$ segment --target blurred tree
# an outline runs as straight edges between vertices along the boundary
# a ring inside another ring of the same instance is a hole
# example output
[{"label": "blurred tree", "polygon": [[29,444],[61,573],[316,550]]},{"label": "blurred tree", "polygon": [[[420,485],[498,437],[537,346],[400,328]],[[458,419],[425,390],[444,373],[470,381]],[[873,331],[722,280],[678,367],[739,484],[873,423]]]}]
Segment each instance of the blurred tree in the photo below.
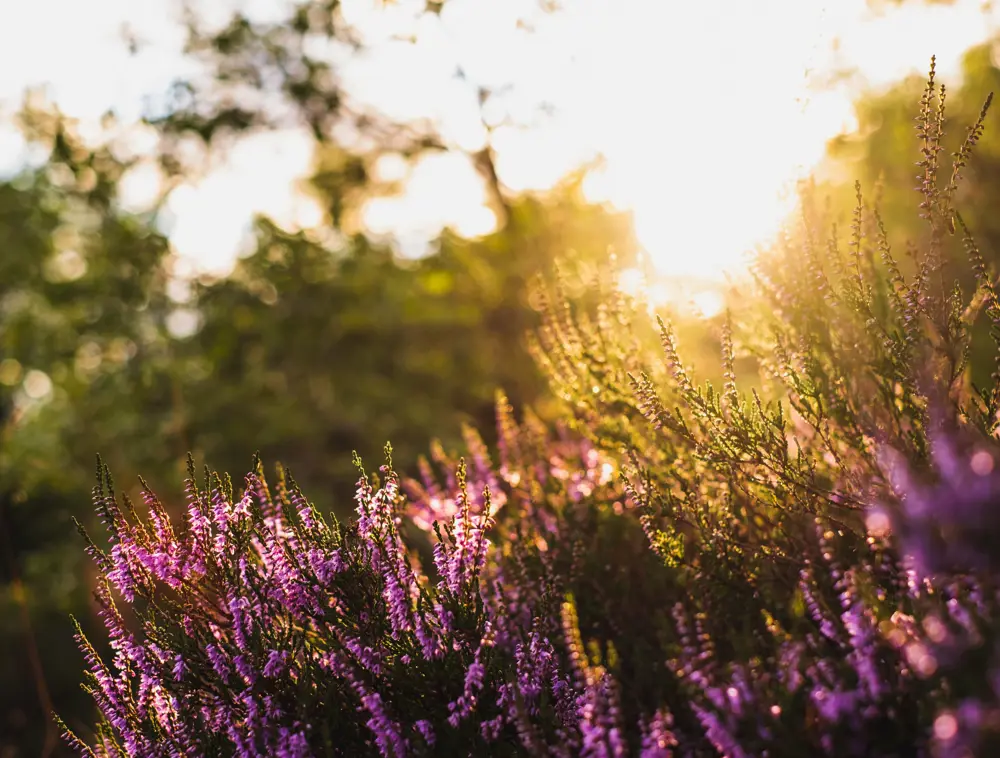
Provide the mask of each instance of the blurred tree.
[{"label": "blurred tree", "polygon": [[527,301],[527,282],[568,249],[591,261],[605,256],[609,245],[628,246],[628,219],[579,202],[572,184],[559,195],[545,199],[521,198],[511,204],[517,232],[501,231],[475,241],[444,233],[433,255],[401,265],[391,252],[357,236],[333,252],[299,234],[287,234],[265,218],[257,223],[255,249],[225,280],[197,286],[194,295],[203,323],[197,334],[178,344],[186,433],[192,447],[222,467],[238,473],[258,448],[267,460],[282,460],[318,493],[332,485],[339,496],[321,504],[349,507],[355,474],[348,451],[355,450],[374,459],[385,440],[392,440],[398,461],[411,466],[433,436],[458,444],[461,421],[488,431],[493,428],[494,392],[501,385],[518,405],[537,401],[542,387],[522,339],[535,320]]},{"label": "blurred tree", "polygon": [[[406,260],[344,226],[344,220],[375,187],[370,168],[384,151],[411,157],[425,149],[444,149],[427,126],[400,126],[344,107],[328,64],[312,63],[301,46],[306,38],[355,44],[336,22],[335,4],[306,3],[290,24],[263,28],[238,19],[212,37],[192,33],[191,55],[208,55],[216,78],[175,88],[172,102],[160,103],[150,119],[161,137],[159,157],[169,176],[163,192],[200,171],[191,142],[213,151],[257,130],[307,123],[316,139],[315,171],[306,184],[326,210],[325,233],[290,233],[265,217],[256,221],[252,248],[228,278],[196,280],[189,301],[176,303],[176,266],[155,207],[144,215],[126,212],[119,198],[122,179],[138,159],[120,144],[84,142],[52,105],[31,105],[20,118],[28,140],[46,147],[48,158],[0,184],[0,499],[0,642],[6,655],[0,656],[0,754],[14,756],[54,754],[50,707],[83,732],[89,730],[90,705],[79,689],[80,667],[67,614],[72,611],[89,627],[88,600],[92,578],[71,518],[93,525],[88,497],[95,453],[100,451],[125,483],[139,473],[179,504],[176,471],[188,449],[240,478],[254,450],[286,463],[325,508],[350,509],[352,448],[374,461],[383,442],[391,438],[400,464],[412,463],[433,436],[456,444],[462,420],[492,431],[494,390],[502,385],[517,404],[540,402],[541,384],[521,338],[534,319],[525,284],[560,255],[592,262],[614,245],[626,259],[634,248],[628,217],[583,204],[576,179],[544,197],[518,196],[501,186],[488,145],[471,156],[486,182],[501,223],[496,232],[472,241],[446,231],[422,260]],[[179,310],[194,318],[192,333],[181,338],[166,328]],[[336,123],[351,123],[349,145],[334,134]],[[288,100],[284,110],[274,107],[273,92]],[[274,91],[275,70],[288,77]]]},{"label": "blurred tree", "polygon": [[[410,158],[424,151],[446,149],[430,121],[400,124],[347,94],[337,64],[365,50],[356,30],[345,20],[340,0],[299,0],[288,5],[284,16],[268,21],[257,20],[237,9],[224,24],[207,24],[195,6],[189,6],[185,16],[188,38],[186,54],[201,65],[197,76],[177,80],[161,100],[152,102],[148,119],[161,135],[160,158],[167,175],[182,180],[200,171],[203,154],[199,147],[226,148],[242,136],[267,130],[306,129],[325,153],[323,176],[332,223],[338,226],[347,198],[370,182],[371,159],[386,151]],[[427,13],[439,13],[442,3],[429,4]]]},{"label": "blurred tree", "polygon": [[[280,17],[262,21],[237,10],[222,24],[207,25],[194,9],[187,14],[188,54],[202,64],[199,75],[177,82],[149,120],[161,136],[160,158],[167,175],[180,182],[198,171],[204,150],[224,149],[242,137],[266,130],[306,129],[314,141],[314,168],[303,187],[325,211],[324,226],[338,234],[291,233],[264,217],[255,224],[253,250],[226,279],[196,285],[190,306],[199,313],[200,330],[178,344],[185,439],[219,466],[239,471],[257,446],[268,460],[281,459],[317,492],[330,483],[344,495],[355,477],[346,451],[376,451],[390,438],[402,463],[413,461],[432,435],[456,441],[460,420],[492,430],[493,392],[501,384],[517,404],[536,401],[541,386],[521,338],[534,319],[526,295],[526,281],[572,249],[580,260],[601,260],[613,245],[626,260],[636,250],[628,218],[583,204],[578,180],[571,180],[547,198],[519,197],[507,190],[498,175],[490,140],[492,125],[482,119],[485,142],[470,152],[444,140],[430,119],[399,123],[351,96],[339,73],[338,63],[366,48],[338,0],[298,0]],[[498,223],[495,233],[471,242],[446,231],[423,260],[405,261],[362,236],[357,212],[366,198],[399,189],[391,182],[378,181],[375,165],[386,153],[412,162],[428,151],[462,152],[479,172]],[[471,115],[477,119],[492,97],[504,97],[506,88],[487,89],[470,80],[456,62],[454,76],[469,86]],[[427,3],[425,14],[440,14],[444,3]]]}]

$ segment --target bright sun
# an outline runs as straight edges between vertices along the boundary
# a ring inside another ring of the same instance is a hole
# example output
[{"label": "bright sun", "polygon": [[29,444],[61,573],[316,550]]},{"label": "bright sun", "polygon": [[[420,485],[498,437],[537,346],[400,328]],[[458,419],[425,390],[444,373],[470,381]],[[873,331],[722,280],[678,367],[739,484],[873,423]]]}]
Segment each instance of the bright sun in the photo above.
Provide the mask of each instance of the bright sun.
[{"label": "bright sun", "polygon": [[[501,179],[513,190],[544,189],[576,165],[601,155],[604,167],[589,176],[584,186],[588,198],[633,211],[637,236],[656,269],[665,277],[720,283],[724,274],[742,271],[749,252],[775,235],[795,205],[795,186],[822,158],[827,140],[855,126],[852,103],[858,85],[821,86],[840,69],[855,68],[868,86],[883,86],[908,74],[925,70],[931,53],[937,55],[942,78],[955,74],[963,51],[989,36],[991,17],[979,0],[959,0],[945,7],[914,2],[900,7],[874,0],[714,0],[681,4],[643,0],[573,0],[547,16],[534,11],[532,35],[519,35],[516,20],[531,13],[532,0],[485,3],[480,0],[449,0],[439,19],[418,25],[415,46],[387,46],[387,57],[356,72],[364,90],[398,116],[408,115],[400,91],[417,108],[436,102],[438,114],[466,114],[440,120],[453,143],[473,150],[487,137],[480,121],[444,92],[421,89],[421,82],[460,60],[468,79],[484,86],[511,85],[503,107],[514,113],[544,95],[554,94],[555,116],[531,129],[497,125],[491,135]],[[484,231],[485,216],[472,223],[470,172],[441,164],[436,179],[419,170],[421,192],[376,203],[367,218],[382,230],[438,223]],[[398,30],[406,13],[406,1],[385,5],[375,21],[369,0],[344,0],[357,22],[383,34]],[[429,185],[437,185],[432,208],[426,199]]]},{"label": "bright sun", "polygon": [[[634,15],[630,23],[616,27],[621,35],[609,41],[618,54],[608,57],[613,63],[601,73],[615,99],[606,110],[591,117],[605,120],[598,130],[607,167],[587,184],[591,198],[605,198],[634,212],[637,237],[656,267],[665,274],[715,279],[739,266],[747,250],[774,233],[792,207],[794,181],[823,154],[823,136],[816,127],[834,130],[849,125],[850,103],[806,102],[806,73],[824,39],[817,23],[824,15],[800,0],[774,2],[688,4],[681,15],[664,4],[625,3],[624,9]],[[646,81],[615,89],[612,82],[636,71],[647,71]],[[795,36],[778,31],[794,27]],[[841,107],[842,113],[831,112],[831,105]]]},{"label": "bright sun", "polygon": [[958,3],[946,8],[917,4],[876,15],[865,0],[840,0],[836,3],[783,0],[690,3],[680,13],[673,4],[624,1],[614,9],[619,21],[606,27],[609,51],[596,88],[612,96],[589,114],[607,163],[606,169],[591,179],[588,194],[634,211],[637,236],[657,269],[665,275],[720,280],[723,273],[743,270],[748,251],[772,238],[795,207],[795,185],[822,159],[827,139],[856,127],[851,101],[857,90],[816,86],[842,64],[856,65],[871,86],[882,86],[908,73],[925,69],[931,53],[937,53],[944,77],[955,74],[962,51],[986,35],[988,20],[978,2]]}]

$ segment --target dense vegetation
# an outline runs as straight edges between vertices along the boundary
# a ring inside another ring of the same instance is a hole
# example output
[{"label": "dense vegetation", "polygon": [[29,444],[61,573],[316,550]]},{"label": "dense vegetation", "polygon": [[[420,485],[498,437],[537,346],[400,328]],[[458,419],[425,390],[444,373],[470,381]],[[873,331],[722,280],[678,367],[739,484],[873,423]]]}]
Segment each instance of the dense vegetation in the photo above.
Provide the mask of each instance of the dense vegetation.
[{"label": "dense vegetation", "polygon": [[[945,161],[945,92],[935,84],[933,67],[919,106],[919,218],[905,257],[896,254],[878,203],[856,189],[848,233],[842,235],[805,191],[801,221],[756,265],[754,285],[720,324],[722,386],[699,385],[666,314],[654,322],[644,299],[617,292],[615,262],[606,264],[589,290],[568,274],[537,281],[541,318],[529,344],[563,412],[554,426],[498,397],[495,453],[468,427],[461,461],[435,446],[414,477],[395,473],[390,449],[377,476],[359,466],[355,515],[345,523],[323,516],[281,467],[271,485],[258,461],[238,488],[227,475],[188,467],[186,513],[174,517],[144,484],[142,509],[115,492],[107,466],[99,463],[94,501],[110,542],[88,544],[100,574],[98,598],[112,653],[104,659],[81,632],[77,635],[89,666],[88,688],[104,718],[96,734],[66,728],[68,744],[89,755],[561,755],[616,756],[989,755],[1000,746],[995,625],[1000,621],[994,509],[1000,488],[995,433],[1000,415],[1000,305],[992,272],[956,203],[962,174],[983,134],[989,100],[951,157]],[[990,349],[972,350],[984,334]]]},{"label": "dense vegetation", "polygon": [[[396,191],[377,180],[373,168],[385,153],[413,161],[425,152],[458,149],[369,112],[356,113],[327,64],[307,57],[302,48],[302,34],[359,47],[331,1],[303,0],[284,22],[260,26],[237,13],[223,29],[191,29],[190,55],[205,66],[197,82],[180,82],[165,102],[154,102],[144,132],[155,144],[147,153],[136,148],[132,127],[109,116],[99,141],[37,94],[28,98],[16,122],[31,145],[29,163],[0,181],[0,583],[0,753],[23,756],[63,754],[50,714],[54,709],[82,731],[94,720],[93,706],[79,687],[79,654],[72,640],[71,612],[91,634],[101,625],[91,598],[95,576],[80,548],[73,518],[100,534],[87,498],[95,451],[102,453],[135,498],[140,472],[169,504],[183,501],[179,481],[187,450],[225,471],[240,472],[256,449],[268,460],[284,460],[323,510],[349,514],[355,473],[351,450],[375,459],[390,438],[405,472],[416,473],[415,460],[434,436],[449,448],[459,443],[462,422],[476,424],[489,439],[495,389],[501,384],[518,405],[532,403],[545,415],[544,383],[524,347],[523,334],[538,322],[528,300],[527,281],[571,248],[583,262],[605,256],[610,245],[627,259],[634,247],[627,216],[581,202],[577,179],[544,196],[516,196],[497,182],[490,152],[471,156],[491,183],[501,223],[494,233],[470,241],[446,230],[421,260],[403,260],[386,240],[371,239],[344,221],[368,196]],[[167,237],[166,195],[250,133],[304,124],[315,137],[312,171],[301,183],[325,213],[317,230],[293,231],[264,216],[255,220],[245,253],[227,277],[192,276],[181,268]],[[136,211],[122,200],[129,176],[152,161],[164,170],[163,197],[149,210]],[[282,107],[240,117],[232,90],[270,93],[273,85],[285,96]],[[176,314],[196,317],[196,331],[177,335],[168,328]],[[347,122],[363,144],[346,144],[334,127]]]}]

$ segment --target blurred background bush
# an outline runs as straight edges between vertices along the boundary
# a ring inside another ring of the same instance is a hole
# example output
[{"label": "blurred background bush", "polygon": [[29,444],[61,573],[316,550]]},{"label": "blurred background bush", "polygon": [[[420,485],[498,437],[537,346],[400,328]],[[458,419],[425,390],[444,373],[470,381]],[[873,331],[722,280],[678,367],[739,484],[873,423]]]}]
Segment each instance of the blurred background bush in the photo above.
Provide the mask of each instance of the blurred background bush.
[{"label": "blurred background bush", "polygon": [[[947,107],[955,123],[970,124],[1000,76],[989,3],[846,2],[835,12],[818,3],[774,3],[742,20],[735,3],[686,4],[659,18],[642,3],[465,1],[395,2],[162,3],[165,24],[109,2],[84,9],[54,1],[0,11],[11,48],[31,64],[4,86],[0,205],[0,714],[0,757],[59,753],[47,712],[54,708],[83,733],[92,719],[68,615],[90,627],[92,575],[72,519],[94,526],[88,496],[98,451],[128,488],[140,472],[160,495],[177,502],[185,453],[240,476],[257,449],[268,463],[282,460],[321,507],[347,513],[353,486],[352,449],[373,461],[389,439],[401,469],[412,465],[434,437],[453,448],[466,421],[492,440],[494,391],[502,386],[516,408],[533,405],[545,419],[548,400],[523,338],[538,318],[528,284],[556,262],[589,274],[616,252],[624,286],[657,287],[665,306],[688,314],[689,356],[717,350],[717,316],[742,274],[740,254],[775,230],[794,203],[778,192],[804,170],[816,170],[817,191],[849,210],[855,177],[867,187],[888,180],[881,204],[888,228],[913,232],[917,194],[899,191],[915,173],[913,117],[929,55],[938,51],[953,86]],[[986,253],[997,263],[1000,131],[989,124],[958,203]],[[110,44],[81,22],[94,15],[113,22],[121,57],[107,56],[109,81],[92,81],[88,49]],[[761,36],[745,33],[750,22],[765,35],[775,22],[800,30],[805,47],[761,52]],[[133,92],[113,92],[115,68],[131,64]],[[788,115],[779,107],[805,92],[810,101]],[[429,65],[407,55],[437,50]]]}]

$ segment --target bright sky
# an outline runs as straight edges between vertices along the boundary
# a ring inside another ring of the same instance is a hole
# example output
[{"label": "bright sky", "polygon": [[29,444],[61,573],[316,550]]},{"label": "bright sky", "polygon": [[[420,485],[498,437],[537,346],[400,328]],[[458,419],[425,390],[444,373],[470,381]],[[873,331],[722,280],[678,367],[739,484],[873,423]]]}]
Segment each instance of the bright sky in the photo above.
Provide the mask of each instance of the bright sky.
[{"label": "bright sky", "polygon": [[[396,234],[404,251],[417,253],[447,224],[468,236],[488,232],[494,222],[478,177],[461,151],[479,149],[487,137],[483,119],[490,123],[502,181],[513,190],[544,189],[573,168],[601,154],[606,162],[584,185],[589,197],[634,210],[638,237],[658,270],[666,275],[718,279],[725,270],[738,270],[746,252],[775,232],[793,200],[786,191],[821,158],[826,140],[852,125],[851,90],[819,88],[824,76],[840,66],[858,67],[870,86],[883,86],[911,72],[925,72],[931,54],[936,54],[943,79],[953,78],[963,50],[989,37],[1000,15],[977,0],[957,0],[952,6],[911,4],[902,7],[862,0],[563,0],[560,13],[541,13],[538,0],[448,0],[440,18],[421,14],[425,1],[343,0],[344,13],[371,45],[371,53],[346,65],[345,81],[355,96],[397,118],[432,117],[457,152],[429,157],[412,167],[388,160],[379,171],[408,178],[408,190],[402,197],[374,199],[362,217],[371,232]],[[25,86],[46,81],[65,113],[91,121],[113,106],[127,123],[139,117],[146,96],[160,93],[187,64],[180,56],[181,34],[171,19],[171,0],[97,0],[34,0],[0,6],[0,102],[14,103]],[[294,180],[308,170],[311,150],[304,134],[278,133],[249,139],[206,176],[175,190],[169,200],[169,234],[179,256],[197,269],[225,272],[233,263],[253,211],[265,211],[289,228],[314,226],[320,212],[293,189]],[[279,16],[283,0],[202,0],[202,8],[223,20],[226,9],[240,4],[259,16]],[[123,202],[140,209],[156,189],[156,172],[147,165],[130,177]],[[15,135],[0,130],[0,170],[9,170],[24,158]],[[150,46],[131,59],[116,36],[126,23]],[[476,101],[476,86],[511,87],[482,113]],[[555,106],[554,115],[537,118],[533,107],[542,100]],[[457,65],[467,74],[464,82],[453,76]]]}]

